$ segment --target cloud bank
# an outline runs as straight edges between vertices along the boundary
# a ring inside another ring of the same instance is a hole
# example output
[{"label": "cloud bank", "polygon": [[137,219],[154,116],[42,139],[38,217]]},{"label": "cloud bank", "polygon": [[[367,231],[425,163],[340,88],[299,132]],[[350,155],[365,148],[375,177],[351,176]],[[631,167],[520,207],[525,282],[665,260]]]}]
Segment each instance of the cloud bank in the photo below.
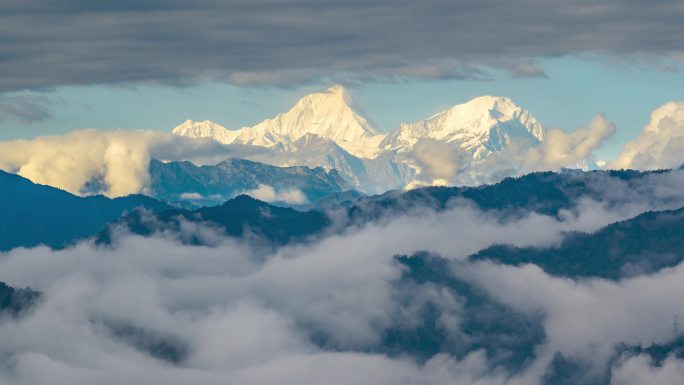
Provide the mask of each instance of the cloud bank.
[{"label": "cloud bank", "polygon": [[269,0],[221,2],[210,0],[188,2],[159,0],[87,2],[72,0],[56,2],[47,0],[32,1],[8,0],[0,4],[0,34],[7,42],[0,47],[0,90],[40,89],[64,85],[111,84],[133,82],[180,84],[209,80],[252,85],[294,84],[338,77],[352,80],[417,78],[422,79],[464,78],[488,78],[492,69],[501,69],[515,76],[543,76],[543,69],[535,65],[534,58],[593,53],[610,56],[628,54],[631,62],[655,61],[679,58],[684,50],[681,39],[684,8],[680,2],[668,0],[643,2],[605,1],[522,1],[486,0],[477,2],[434,0],[417,3],[407,0],[344,1],[277,1]]},{"label": "cloud bank", "polygon": [[613,136],[616,130],[615,125],[607,120],[603,114],[597,114],[587,125],[570,132],[555,128],[546,131],[544,142],[537,148],[533,148],[525,152],[522,159],[523,169],[527,171],[556,170],[565,167],[576,168],[578,164],[592,162],[593,152],[601,146],[605,140]]},{"label": "cloud bank", "polygon": [[[518,268],[463,262],[467,255],[498,241],[522,245],[547,245],[559,241],[564,231],[593,229],[634,213],[630,203],[609,210],[596,202],[586,202],[574,213],[567,212],[558,219],[530,213],[508,220],[455,202],[451,209],[439,214],[429,210],[409,213],[330,236],[314,244],[283,247],[267,256],[255,255],[247,244],[222,236],[211,228],[201,230],[216,237],[212,247],[184,245],[169,233],[146,238],[122,234],[111,247],[99,248],[88,242],[58,252],[46,248],[18,249],[0,255],[0,279],[16,286],[30,286],[45,293],[41,302],[22,318],[0,318],[0,353],[6,358],[0,368],[0,384],[60,384],[228,383],[250,384],[297,383],[438,384],[539,384],[552,354],[559,350],[571,356],[598,358],[618,339],[667,341],[669,328],[657,322],[679,306],[675,297],[663,295],[681,289],[683,267],[621,282],[602,281],[578,282],[548,276],[532,265]],[[462,275],[508,307],[529,314],[542,323],[547,337],[538,347],[539,357],[516,373],[493,365],[483,350],[474,350],[460,358],[443,353],[421,361],[409,355],[390,355],[380,352],[384,332],[395,325],[410,325],[419,322],[412,311],[427,300],[450,316],[442,319],[450,338],[462,338],[460,324],[463,297],[428,285],[419,291],[401,285],[404,270],[392,256],[423,249],[435,250],[456,263],[454,276]],[[411,290],[415,303],[400,302],[402,290]],[[628,371],[639,363],[628,362],[621,370]],[[625,315],[639,314],[625,323]]]},{"label": "cloud bank", "polygon": [[609,167],[616,168],[651,169],[679,167],[684,161],[684,101],[673,101],[663,105],[652,112],[650,121],[642,130],[636,139],[627,143],[618,158],[613,162],[609,163]]},{"label": "cloud bank", "polygon": [[76,194],[88,192],[88,183],[101,180],[103,188],[97,192],[113,197],[143,192],[149,178],[149,162],[151,158],[166,160],[191,160],[199,164],[219,161],[231,156],[243,156],[255,153],[260,149],[240,146],[226,146],[207,140],[197,140],[182,138],[171,134],[152,131],[104,131],[91,129],[71,132],[58,136],[46,136],[28,140],[17,140],[0,142],[0,169],[10,172],[15,172],[37,183],[50,185]]}]

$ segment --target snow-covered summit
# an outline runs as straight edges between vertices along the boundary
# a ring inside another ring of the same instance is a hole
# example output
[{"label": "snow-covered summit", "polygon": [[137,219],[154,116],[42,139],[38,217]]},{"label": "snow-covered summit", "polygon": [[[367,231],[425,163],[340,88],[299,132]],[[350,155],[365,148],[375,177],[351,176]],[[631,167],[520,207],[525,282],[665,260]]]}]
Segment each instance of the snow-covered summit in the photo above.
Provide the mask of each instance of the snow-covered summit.
[{"label": "snow-covered summit", "polygon": [[350,96],[344,87],[337,85],[323,92],[309,94],[298,101],[290,110],[275,117],[264,121],[248,129],[244,129],[238,138],[239,143],[269,146],[275,145],[274,141],[291,143],[308,134],[314,134],[334,141],[341,147],[353,154],[362,157],[372,156],[371,146],[377,148],[377,144],[381,138],[372,139],[378,136],[378,131],[362,116],[353,109]]},{"label": "snow-covered summit", "polygon": [[176,135],[192,138],[211,138],[222,143],[233,143],[239,132],[227,129],[224,127],[214,122],[207,120],[197,122],[189,119],[173,129],[172,133]]},{"label": "snow-covered summit", "polygon": [[222,143],[231,143],[248,144],[273,148],[279,144],[284,145],[292,143],[308,134],[313,134],[333,141],[346,150],[359,157],[373,157],[379,150],[378,144],[383,138],[368,120],[354,110],[350,95],[342,85],[336,85],[323,92],[312,93],[303,97],[288,111],[251,127],[244,127],[238,130],[230,130],[210,121],[199,122],[187,121],[174,129],[174,134],[197,138],[201,137],[212,138]]},{"label": "snow-covered summit", "polygon": [[544,141],[544,129],[529,112],[519,107],[508,98],[491,96],[480,96],[465,103],[456,105],[449,109],[419,122],[402,124],[385,138],[380,145],[383,150],[395,150],[401,152],[410,151],[417,142],[422,139],[430,139],[449,143],[456,142],[464,149],[472,153],[474,158],[482,158],[492,152],[499,151],[505,147],[514,138],[520,138],[528,140],[533,144]]}]

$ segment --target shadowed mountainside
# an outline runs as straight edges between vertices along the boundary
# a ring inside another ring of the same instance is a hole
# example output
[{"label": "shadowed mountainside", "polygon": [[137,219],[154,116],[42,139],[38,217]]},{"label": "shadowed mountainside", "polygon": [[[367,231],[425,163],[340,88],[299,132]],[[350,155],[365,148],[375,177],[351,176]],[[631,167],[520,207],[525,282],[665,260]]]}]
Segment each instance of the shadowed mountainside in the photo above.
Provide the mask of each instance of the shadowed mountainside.
[{"label": "shadowed mountainside", "polygon": [[20,176],[0,171],[0,251],[6,251],[16,247],[31,247],[43,244],[55,248],[60,248],[68,245],[79,239],[87,238],[97,233],[110,222],[115,220],[125,213],[130,212],[141,207],[151,211],[161,211],[171,208],[167,204],[142,195],[133,195],[114,199],[98,196],[79,197],[59,189],[34,183]]}]

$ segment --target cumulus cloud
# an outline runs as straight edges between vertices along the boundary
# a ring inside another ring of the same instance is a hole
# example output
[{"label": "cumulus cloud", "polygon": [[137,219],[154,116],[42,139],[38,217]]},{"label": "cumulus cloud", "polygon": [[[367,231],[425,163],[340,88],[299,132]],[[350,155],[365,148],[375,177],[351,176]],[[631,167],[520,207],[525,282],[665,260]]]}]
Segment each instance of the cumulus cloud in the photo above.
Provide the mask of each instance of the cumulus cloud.
[{"label": "cumulus cloud", "polygon": [[625,145],[617,160],[611,162],[607,165],[612,168],[628,168],[643,169],[672,168],[680,166],[684,161],[684,101],[674,101],[665,104],[653,111],[649,122],[642,130],[638,137]]},{"label": "cumulus cloud", "polygon": [[136,82],[157,82],[178,84],[209,79],[244,84],[289,84],[341,77],[354,80],[418,78],[425,79],[458,78],[489,78],[493,68],[506,70],[516,76],[539,76],[544,73],[533,62],[534,58],[595,52],[615,56],[650,57],[655,61],[681,56],[681,21],[684,10],[678,2],[664,0],[647,2],[604,1],[599,4],[589,0],[551,2],[486,0],[474,4],[462,1],[429,0],[420,4],[406,0],[377,0],[364,2],[276,1],[269,0],[221,2],[206,0],[189,3],[177,1],[110,2],[54,1],[40,0],[27,3],[16,0],[2,2],[0,10],[0,34],[8,41],[0,49],[0,91],[79,84]]},{"label": "cumulus cloud", "polygon": [[591,162],[593,153],[607,139],[613,136],[615,132],[615,125],[608,121],[603,114],[598,114],[585,126],[568,133],[561,129],[550,129],[546,131],[544,141],[540,146],[530,149],[524,153],[521,162],[525,170],[531,171],[544,170],[556,170],[563,167],[576,168],[578,164]]},{"label": "cumulus cloud", "polygon": [[415,145],[412,152],[408,154],[410,157],[409,161],[415,164],[417,171],[413,182],[405,187],[412,188],[424,185],[448,185],[462,172],[470,165],[470,157],[460,146],[431,139],[421,139]]},{"label": "cumulus cloud", "polygon": [[271,186],[264,184],[259,184],[257,188],[246,192],[245,194],[266,202],[284,202],[284,203],[297,205],[304,204],[308,202],[306,195],[300,189],[294,189],[276,190]]},{"label": "cumulus cloud", "polygon": [[143,191],[149,179],[149,162],[151,158],[166,160],[192,160],[200,164],[222,160],[229,156],[250,154],[260,150],[239,146],[226,146],[207,140],[193,140],[155,131],[125,131],[121,130],[105,131],[91,129],[71,132],[58,136],[46,136],[28,140],[16,140],[0,142],[0,169],[11,172],[15,172],[37,183],[51,185],[76,194],[83,192],[89,182],[101,179],[105,188],[99,192],[112,197],[126,195]]}]

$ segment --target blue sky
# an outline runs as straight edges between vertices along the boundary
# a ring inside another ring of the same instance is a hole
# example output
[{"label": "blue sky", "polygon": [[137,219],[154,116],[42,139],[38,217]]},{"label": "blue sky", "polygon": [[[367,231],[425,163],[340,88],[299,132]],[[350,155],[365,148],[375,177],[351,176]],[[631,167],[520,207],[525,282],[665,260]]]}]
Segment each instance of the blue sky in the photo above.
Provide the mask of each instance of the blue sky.
[{"label": "blue sky", "polygon": [[[604,112],[618,127],[616,135],[598,153],[600,158],[613,159],[626,140],[632,139],[647,122],[651,111],[667,101],[684,99],[684,74],[680,71],[667,71],[655,65],[616,65],[604,60],[566,57],[538,61],[547,77],[516,77],[500,72],[491,80],[458,79],[391,82],[375,81],[356,83],[351,87],[352,95],[365,114],[382,130],[390,130],[401,122],[418,120],[479,95],[490,94],[510,97],[518,104],[531,112],[546,127],[559,127],[570,131],[588,122],[595,113]],[[300,87],[241,86],[213,82],[190,86],[144,85],[130,87],[105,85],[87,86],[61,86],[49,91],[28,94],[45,96],[48,100],[49,117],[39,121],[25,122],[14,119],[0,121],[0,140],[26,138],[84,128],[153,129],[167,131],[186,119],[200,120],[209,119],[231,128],[252,125],[287,109],[301,96],[327,87],[325,82]]]}]

